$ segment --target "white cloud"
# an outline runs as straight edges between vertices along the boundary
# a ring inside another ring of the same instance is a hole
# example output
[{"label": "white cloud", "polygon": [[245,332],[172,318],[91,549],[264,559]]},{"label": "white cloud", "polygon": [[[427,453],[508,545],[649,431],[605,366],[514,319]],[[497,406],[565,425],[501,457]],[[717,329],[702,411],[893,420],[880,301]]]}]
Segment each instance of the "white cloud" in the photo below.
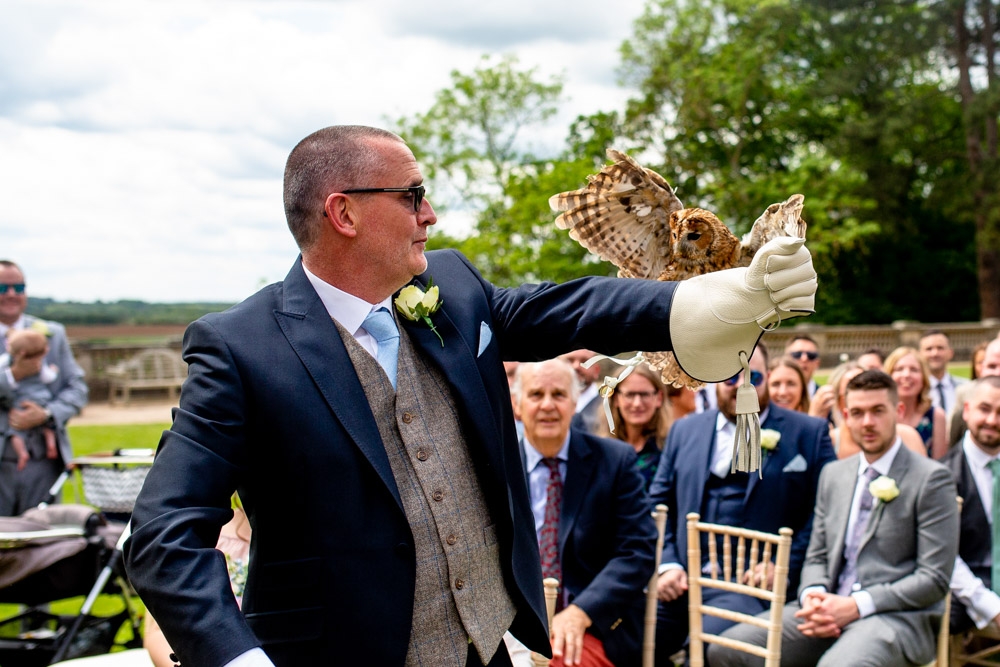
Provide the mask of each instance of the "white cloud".
[{"label": "white cloud", "polygon": [[288,151],[303,135],[333,123],[379,124],[429,108],[435,91],[448,85],[451,69],[470,71],[484,52],[517,54],[523,66],[538,66],[544,75],[565,73],[567,102],[556,121],[529,136],[534,146],[558,146],[575,115],[620,108],[627,94],[614,85],[617,49],[641,9],[641,0],[622,0],[611,17],[597,0],[541,3],[517,0],[500,4],[434,0],[417,5],[399,0],[308,2],[2,0],[4,20],[0,26],[0,177],[6,195],[0,212],[1,255],[24,265],[33,295],[85,301],[136,298],[153,301],[238,300],[256,290],[261,279],[281,280],[297,253],[281,213],[281,174]]}]

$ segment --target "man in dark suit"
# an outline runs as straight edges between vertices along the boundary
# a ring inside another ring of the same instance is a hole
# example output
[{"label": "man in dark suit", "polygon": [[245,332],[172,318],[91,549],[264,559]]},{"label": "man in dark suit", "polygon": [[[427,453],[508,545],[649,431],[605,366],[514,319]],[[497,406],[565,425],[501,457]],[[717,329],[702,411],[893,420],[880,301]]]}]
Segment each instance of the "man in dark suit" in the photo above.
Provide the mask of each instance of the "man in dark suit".
[{"label": "man in dark suit", "polygon": [[[640,662],[645,587],[653,571],[656,530],[651,517],[641,475],[635,467],[636,453],[627,443],[596,437],[570,428],[577,394],[572,367],[561,359],[519,366],[515,383],[515,413],[526,426],[521,448],[536,532],[544,549],[547,501],[556,492],[556,511],[555,558],[549,573],[543,552],[543,575],[560,579],[562,608],[552,620],[554,666],[563,657],[566,664],[634,666]],[[550,490],[554,478],[548,462],[557,463],[557,490]]]},{"label": "man in dark suit", "polygon": [[[600,279],[499,289],[485,281],[461,255],[451,251],[423,254],[429,226],[436,222],[414,155],[398,136],[373,128],[337,125],[301,140],[287,160],[284,191],[286,218],[302,254],[283,282],[269,286],[227,312],[207,316],[188,327],[184,343],[189,372],[171,430],[165,433],[133,513],[133,533],[125,548],[129,576],[185,666],[346,664],[454,666],[509,663],[500,641],[507,628],[533,650],[548,652],[538,552],[515,434],[510,396],[502,362],[552,357],[578,347],[607,352],[672,346],[692,374],[709,380],[738,362],[737,350],[752,348],[761,330],[786,312],[812,309],[816,275],[802,243],[780,238],[760,251],[749,268],[723,271],[678,284]],[[254,532],[242,615],[229,591],[225,562],[214,549],[234,489],[239,491]],[[716,312],[750,314],[742,324],[722,323]],[[671,317],[678,303],[685,314]]]},{"label": "man in dark suit", "polygon": [[957,633],[976,627],[980,629],[992,624],[1000,628],[1000,596],[994,591],[993,582],[1000,584],[1000,576],[994,577],[993,545],[997,543],[994,499],[996,479],[1000,474],[1000,376],[986,376],[974,382],[963,410],[963,417],[968,429],[960,445],[952,448],[942,462],[950,469],[963,501],[958,555],[951,581],[952,598],[951,631]]},{"label": "man in dark suit", "polygon": [[[933,660],[936,647],[934,625],[940,617],[957,549],[958,517],[955,486],[945,466],[907,450],[896,433],[896,421],[904,412],[892,378],[880,370],[867,370],[847,384],[845,424],[863,452],[827,465],[821,474],[812,531],[797,601],[784,607],[781,665],[900,667],[925,664]],[[708,651],[708,662],[715,667],[764,664],[762,659],[712,644]],[[742,623],[726,631],[723,636],[764,647],[767,630]]]},{"label": "man in dark suit", "polygon": [[[652,504],[665,503],[669,508],[658,587],[657,658],[661,665],[685,643],[688,634],[687,559],[687,536],[684,519],[689,512],[698,512],[705,521],[774,533],[786,526],[794,531],[789,577],[792,591],[797,584],[809,539],[815,495],[821,468],[835,458],[825,421],[771,405],[767,390],[768,351],[761,343],[750,359],[751,380],[760,402],[763,433],[772,441],[777,433],[776,447],[766,450],[761,473],[731,472],[737,385],[743,381],[742,375],[716,384],[719,409],[687,416],[673,424],[650,491]],[[755,615],[765,608],[759,599],[707,588],[703,593],[707,604]],[[704,616],[705,632],[720,633],[733,623],[713,616]]]}]

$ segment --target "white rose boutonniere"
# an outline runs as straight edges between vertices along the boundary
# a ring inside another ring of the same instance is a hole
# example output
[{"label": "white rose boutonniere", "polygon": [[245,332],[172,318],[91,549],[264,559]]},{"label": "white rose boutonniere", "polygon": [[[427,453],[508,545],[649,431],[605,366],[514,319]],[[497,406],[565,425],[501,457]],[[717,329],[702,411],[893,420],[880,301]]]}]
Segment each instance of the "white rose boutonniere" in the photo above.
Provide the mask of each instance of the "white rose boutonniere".
[{"label": "white rose boutonniere", "polygon": [[885,503],[889,502],[896,498],[900,493],[895,480],[887,476],[883,475],[870,482],[868,489],[873,497]]},{"label": "white rose boutonniere", "polygon": [[426,292],[415,285],[404,287],[394,301],[397,310],[407,319],[413,321],[423,321],[440,340],[442,348],[444,345],[443,339],[431,320],[430,315],[436,312],[441,306],[443,302],[439,299],[439,288],[433,284],[433,279],[429,279]]},{"label": "white rose boutonniere", "polygon": [[781,437],[781,433],[772,429],[761,429],[761,441],[760,445],[762,450],[769,452],[775,450],[777,447]]}]

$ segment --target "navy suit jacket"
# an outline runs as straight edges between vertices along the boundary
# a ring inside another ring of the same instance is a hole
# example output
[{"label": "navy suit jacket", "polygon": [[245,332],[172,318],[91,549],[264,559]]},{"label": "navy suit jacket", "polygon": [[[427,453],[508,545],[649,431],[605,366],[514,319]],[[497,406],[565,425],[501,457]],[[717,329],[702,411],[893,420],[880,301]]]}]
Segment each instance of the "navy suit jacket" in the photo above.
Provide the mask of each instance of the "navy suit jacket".
[{"label": "navy suit jacket", "polygon": [[[642,476],[635,467],[636,453],[632,447],[620,441],[597,437],[571,429],[559,529],[559,554],[562,571],[561,591],[566,591],[568,603],[576,604],[594,621],[589,631],[602,640],[608,658],[617,666],[637,665],[640,661],[645,600],[644,589],[653,573],[656,529],[650,513]],[[522,441],[522,448],[531,446]]]},{"label": "navy suit jacket", "polygon": [[[277,665],[323,664],[336,657],[344,664],[403,665],[409,637],[415,582],[414,544],[382,441],[357,376],[336,327],[297,261],[283,282],[271,285],[224,313],[211,314],[192,324],[185,334],[184,355],[190,370],[171,429],[165,433],[133,513],[133,534],[125,549],[129,576],[185,666],[219,666],[259,644]],[[502,290],[490,284],[457,252],[428,252],[429,270],[415,281],[423,286],[433,276],[444,306],[432,316],[445,344],[422,322],[403,322],[418,351],[440,368],[450,383],[462,429],[495,524],[506,586],[518,610],[511,632],[534,651],[549,651],[538,550],[516,438],[503,360],[539,360],[582,347],[607,353],[669,347],[669,311],[674,284],[654,281],[587,278],[559,285],[549,283]],[[220,528],[230,518],[230,494],[238,488],[254,531],[242,615],[230,594],[224,558],[214,548]]]},{"label": "navy suit jacket", "polygon": [[[762,476],[752,472],[748,482],[744,508],[745,528],[774,533],[784,526],[794,530],[789,570],[790,589],[797,587],[810,537],[814,504],[820,471],[825,464],[835,459],[826,421],[781,408],[772,403],[762,428],[775,430],[782,434],[777,448],[764,454]],[[663,563],[675,562],[687,566],[687,544],[686,515],[691,512],[704,513],[705,488],[714,454],[717,416],[720,412],[716,409],[686,416],[673,424],[650,491],[651,503],[664,503],[669,507],[662,559]]]}]

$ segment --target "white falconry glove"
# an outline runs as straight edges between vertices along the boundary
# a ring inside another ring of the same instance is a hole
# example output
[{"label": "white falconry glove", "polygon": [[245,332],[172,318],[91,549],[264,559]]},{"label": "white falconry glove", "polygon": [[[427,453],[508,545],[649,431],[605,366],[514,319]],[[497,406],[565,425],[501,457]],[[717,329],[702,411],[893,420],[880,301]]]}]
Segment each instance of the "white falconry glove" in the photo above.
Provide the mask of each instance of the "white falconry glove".
[{"label": "white falconry glove", "polygon": [[756,393],[749,380],[749,358],[764,331],[772,330],[784,319],[814,313],[817,276],[803,238],[779,237],[768,242],[757,251],[749,267],[734,268],[694,277],[678,283],[675,289],[670,315],[670,331],[674,355],[682,369],[694,378],[706,382],[720,382],[745,370],[745,379],[737,393],[737,431],[733,459],[733,470],[754,471],[761,466],[759,408]]}]

